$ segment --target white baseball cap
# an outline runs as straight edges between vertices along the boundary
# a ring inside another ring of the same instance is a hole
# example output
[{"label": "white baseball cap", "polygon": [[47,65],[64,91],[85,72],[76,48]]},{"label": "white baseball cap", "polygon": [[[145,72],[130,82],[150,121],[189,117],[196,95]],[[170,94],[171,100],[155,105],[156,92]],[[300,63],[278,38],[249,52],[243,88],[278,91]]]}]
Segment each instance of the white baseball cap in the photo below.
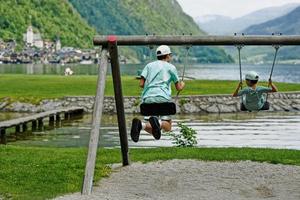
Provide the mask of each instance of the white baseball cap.
[{"label": "white baseball cap", "polygon": [[245,79],[250,80],[254,80],[254,81],[259,79],[259,75],[254,71],[250,71],[245,75]]},{"label": "white baseball cap", "polygon": [[158,47],[156,51],[156,55],[159,56],[168,55],[172,53],[169,46],[165,45],[162,45]]}]

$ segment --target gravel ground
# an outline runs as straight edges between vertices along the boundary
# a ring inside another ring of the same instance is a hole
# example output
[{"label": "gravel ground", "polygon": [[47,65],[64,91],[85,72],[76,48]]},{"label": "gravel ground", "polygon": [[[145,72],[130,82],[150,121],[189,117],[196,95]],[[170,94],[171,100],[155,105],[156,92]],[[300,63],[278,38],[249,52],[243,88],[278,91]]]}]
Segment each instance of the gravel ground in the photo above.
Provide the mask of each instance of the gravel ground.
[{"label": "gravel ground", "polygon": [[277,165],[264,163],[259,163],[247,161],[237,162],[208,162],[192,160],[171,160],[169,161],[161,161],[144,164],[140,163],[135,163],[127,167],[122,167],[116,168],[109,178],[103,179],[98,183],[98,186],[94,187],[93,194],[89,196],[82,196],[78,193],[72,194],[57,198],[59,200],[95,199],[116,200],[142,199],[148,200],[152,199],[163,200],[175,199],[190,200],[190,199],[217,200],[225,199],[232,200],[255,200],[259,199],[278,200],[300,200],[300,166]]}]

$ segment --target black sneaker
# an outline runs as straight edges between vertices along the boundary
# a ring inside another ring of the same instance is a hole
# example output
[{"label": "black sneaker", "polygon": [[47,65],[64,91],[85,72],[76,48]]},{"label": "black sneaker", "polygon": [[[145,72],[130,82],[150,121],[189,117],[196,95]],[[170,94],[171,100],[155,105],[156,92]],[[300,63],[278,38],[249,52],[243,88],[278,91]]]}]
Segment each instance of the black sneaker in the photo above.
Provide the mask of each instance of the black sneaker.
[{"label": "black sneaker", "polygon": [[159,140],[161,136],[161,131],[159,121],[157,117],[153,116],[152,115],[149,119],[150,125],[151,123],[152,130],[152,134],[156,140]]},{"label": "black sneaker", "polygon": [[131,138],[134,142],[138,142],[139,140],[140,132],[142,128],[142,125],[141,120],[137,119],[139,118],[135,118],[132,120],[131,133]]}]

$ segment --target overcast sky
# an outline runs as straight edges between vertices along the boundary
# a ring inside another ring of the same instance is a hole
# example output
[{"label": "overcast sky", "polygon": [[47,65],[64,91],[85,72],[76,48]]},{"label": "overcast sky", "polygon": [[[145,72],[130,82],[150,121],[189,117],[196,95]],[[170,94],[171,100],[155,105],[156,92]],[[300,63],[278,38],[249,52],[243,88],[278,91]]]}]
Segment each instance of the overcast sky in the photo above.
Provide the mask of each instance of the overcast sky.
[{"label": "overcast sky", "polygon": [[256,10],[267,7],[278,6],[283,5],[289,3],[300,3],[300,0],[177,0],[180,4],[185,12],[194,17],[210,14],[215,14],[228,16],[233,17],[237,17],[242,16]]}]

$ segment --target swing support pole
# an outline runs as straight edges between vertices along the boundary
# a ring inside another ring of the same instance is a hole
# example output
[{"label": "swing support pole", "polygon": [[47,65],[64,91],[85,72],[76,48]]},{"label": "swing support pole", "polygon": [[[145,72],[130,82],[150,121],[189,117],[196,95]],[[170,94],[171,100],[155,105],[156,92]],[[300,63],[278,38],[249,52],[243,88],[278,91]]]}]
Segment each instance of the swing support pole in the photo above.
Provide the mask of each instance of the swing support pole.
[{"label": "swing support pole", "polygon": [[97,88],[94,106],[93,110],[92,127],[90,135],[88,154],[86,164],[85,173],[81,194],[84,195],[90,195],[92,191],[94,172],[96,160],[98,145],[100,130],[100,125],[102,114],[104,98],[105,83],[108,64],[108,51],[106,46],[103,46],[102,49],[101,56],[101,60],[99,66],[99,71],[97,84]]},{"label": "swing support pole", "polygon": [[116,37],[111,36],[108,40],[109,40],[108,48],[109,50],[111,61],[111,65],[113,81],[114,90],[116,106],[118,122],[119,132],[121,150],[122,156],[122,160],[123,166],[129,165],[128,148],[128,142],[126,124],[125,117],[124,102],[122,90],[121,77],[118,50],[117,41]]}]

